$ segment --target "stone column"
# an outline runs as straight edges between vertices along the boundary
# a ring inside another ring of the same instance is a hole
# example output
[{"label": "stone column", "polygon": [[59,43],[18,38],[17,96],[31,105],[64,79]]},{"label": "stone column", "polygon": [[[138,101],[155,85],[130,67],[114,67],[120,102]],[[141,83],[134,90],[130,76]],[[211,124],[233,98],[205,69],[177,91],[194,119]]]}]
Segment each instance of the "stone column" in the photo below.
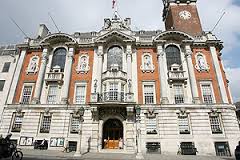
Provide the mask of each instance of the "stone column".
[{"label": "stone column", "polygon": [[164,60],[165,52],[163,51],[163,46],[161,44],[157,46],[157,50],[158,62],[159,74],[161,89],[160,88],[161,98],[161,103],[163,104],[167,104],[169,103],[167,91],[168,90],[167,77],[168,79],[167,74],[165,70],[164,65],[166,65],[165,61]]},{"label": "stone column", "polygon": [[21,72],[25,57],[27,50],[27,46],[24,46],[24,48],[21,48],[21,52],[18,60],[17,63],[14,75],[13,76],[12,84],[11,85],[8,98],[7,99],[7,104],[12,104],[13,102],[13,101],[15,94],[18,82]]},{"label": "stone column", "polygon": [[199,98],[197,85],[195,75],[194,69],[192,61],[192,53],[190,45],[186,45],[185,48],[185,54],[188,67],[188,71],[189,75],[190,83],[192,93],[193,103],[198,104],[200,103],[200,99]]},{"label": "stone column", "polygon": [[39,71],[37,80],[36,84],[35,89],[33,100],[34,105],[35,104],[39,104],[40,102],[40,98],[43,85],[45,72],[48,59],[48,49],[47,48],[43,49],[42,57],[41,62],[41,63]]},{"label": "stone column", "polygon": [[134,96],[132,92],[132,49],[131,45],[127,45],[126,51],[127,57],[127,86],[126,101],[129,102],[133,102],[134,100]]},{"label": "stone column", "polygon": [[103,47],[104,46],[100,45],[98,47],[98,53],[97,51],[98,59],[98,63],[97,61],[98,65],[97,76],[96,75],[97,79],[96,77],[97,81],[97,90],[96,88],[97,93],[99,93],[100,95],[101,91],[101,84],[102,78],[101,80],[102,74],[103,60],[102,55],[103,57]]},{"label": "stone column", "polygon": [[217,79],[219,87],[222,100],[222,103],[229,103],[228,100],[226,90],[223,79],[222,75],[222,71],[221,71],[218,58],[217,53],[215,46],[210,46],[210,50],[212,57],[214,66]]},{"label": "stone column", "polygon": [[64,78],[64,82],[62,94],[61,103],[63,104],[67,104],[68,102],[68,96],[70,84],[71,76],[72,67],[74,52],[74,48],[69,48],[65,65]]}]

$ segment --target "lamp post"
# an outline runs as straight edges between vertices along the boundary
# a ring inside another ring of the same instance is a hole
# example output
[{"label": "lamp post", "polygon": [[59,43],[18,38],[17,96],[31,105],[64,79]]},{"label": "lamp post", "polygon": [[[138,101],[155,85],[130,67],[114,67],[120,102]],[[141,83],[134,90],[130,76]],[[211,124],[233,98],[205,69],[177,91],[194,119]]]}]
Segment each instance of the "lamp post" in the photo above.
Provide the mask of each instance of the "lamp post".
[{"label": "lamp post", "polygon": [[79,107],[81,108],[78,110],[79,117],[80,115],[80,119],[79,122],[80,120],[79,129],[79,140],[77,144],[77,149],[74,155],[74,156],[79,157],[83,156],[82,155],[81,150],[81,146],[82,132],[82,122],[85,120],[83,119],[84,111],[85,111],[83,107]]},{"label": "lamp post", "polygon": [[137,139],[137,150],[136,159],[144,159],[144,158],[141,151],[141,134],[140,123],[141,119],[140,115],[141,113],[141,109],[139,105],[138,104],[135,108],[136,112],[136,123]]}]

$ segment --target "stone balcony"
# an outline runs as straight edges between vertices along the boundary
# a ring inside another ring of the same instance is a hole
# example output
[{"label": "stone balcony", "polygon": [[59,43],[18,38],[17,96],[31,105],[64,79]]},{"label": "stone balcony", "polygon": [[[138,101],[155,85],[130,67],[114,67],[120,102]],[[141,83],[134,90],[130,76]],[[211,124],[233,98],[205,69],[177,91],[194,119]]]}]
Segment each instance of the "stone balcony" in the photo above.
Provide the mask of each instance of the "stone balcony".
[{"label": "stone balcony", "polygon": [[126,81],[127,79],[127,73],[119,70],[112,72],[114,71],[109,71],[109,70],[105,72],[102,74],[102,79],[103,81],[109,79],[121,79]]},{"label": "stone balcony", "polygon": [[58,84],[62,84],[63,82],[63,76],[64,76],[63,72],[50,72],[48,73],[47,74],[45,80],[45,81],[47,85],[51,82],[57,82]]},{"label": "stone balcony", "polygon": [[171,84],[173,81],[181,81],[186,82],[187,78],[185,74],[185,71],[169,71],[168,74],[168,80]]},{"label": "stone balcony", "polygon": [[134,94],[132,93],[128,93],[112,91],[113,92],[105,92],[101,94],[97,93],[92,93],[91,96],[91,102],[94,103],[133,103],[134,101]]}]

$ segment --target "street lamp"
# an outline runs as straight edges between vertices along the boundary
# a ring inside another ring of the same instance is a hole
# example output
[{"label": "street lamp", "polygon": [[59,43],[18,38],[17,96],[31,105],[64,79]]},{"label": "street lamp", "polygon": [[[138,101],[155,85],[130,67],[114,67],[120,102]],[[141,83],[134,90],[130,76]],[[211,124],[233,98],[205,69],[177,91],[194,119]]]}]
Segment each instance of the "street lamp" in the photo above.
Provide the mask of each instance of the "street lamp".
[{"label": "street lamp", "polygon": [[140,115],[141,113],[141,109],[139,105],[138,104],[135,108],[136,112],[136,123],[137,139],[137,150],[136,159],[144,159],[144,158],[141,151],[141,134],[140,123],[141,119]]},{"label": "street lamp", "polygon": [[80,120],[79,129],[79,142],[77,144],[77,149],[74,155],[74,156],[79,157],[81,157],[82,156],[81,151],[81,146],[82,132],[82,122],[84,121],[83,117],[85,110],[83,107],[79,107],[81,108],[78,110],[78,113],[80,117],[79,122]]}]

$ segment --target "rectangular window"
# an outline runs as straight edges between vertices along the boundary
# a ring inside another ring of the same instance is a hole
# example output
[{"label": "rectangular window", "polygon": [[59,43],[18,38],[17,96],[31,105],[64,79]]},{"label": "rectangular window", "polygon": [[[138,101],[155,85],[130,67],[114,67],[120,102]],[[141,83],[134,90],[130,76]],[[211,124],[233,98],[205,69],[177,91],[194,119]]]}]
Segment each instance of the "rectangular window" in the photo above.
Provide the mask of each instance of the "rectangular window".
[{"label": "rectangular window", "polygon": [[42,120],[41,126],[40,129],[40,133],[49,133],[50,129],[51,121],[52,116],[50,115],[43,115]]},{"label": "rectangular window", "polygon": [[179,130],[180,134],[190,134],[189,124],[188,117],[187,115],[180,115],[178,116],[179,126]]},{"label": "rectangular window", "polygon": [[22,97],[21,102],[23,104],[29,104],[31,100],[32,92],[32,88],[34,87],[30,86],[24,86],[22,93]]},{"label": "rectangular window", "polygon": [[213,98],[212,89],[210,84],[202,84],[201,87],[203,99],[203,102],[207,104],[212,104],[213,102]]},{"label": "rectangular window", "polygon": [[20,132],[22,127],[22,123],[24,114],[22,113],[20,114],[14,113],[14,119],[12,127],[12,130],[10,131],[15,132]]},{"label": "rectangular window", "polygon": [[80,124],[80,117],[74,116],[72,114],[71,125],[71,133],[78,133]]},{"label": "rectangular window", "polygon": [[220,119],[219,115],[214,114],[216,115],[211,115],[209,116],[210,120],[211,129],[213,134],[221,134],[222,133],[221,122],[220,124]]},{"label": "rectangular window", "polygon": [[154,104],[154,85],[144,85],[144,89],[143,87],[144,91],[144,103],[147,104]]},{"label": "rectangular window", "polygon": [[217,157],[218,156],[231,156],[230,150],[228,142],[215,142],[215,148]]},{"label": "rectangular window", "polygon": [[147,153],[155,153],[160,154],[161,152],[160,142],[146,142]]},{"label": "rectangular window", "polygon": [[118,83],[110,83],[109,94],[109,100],[112,101],[117,101],[118,99]]},{"label": "rectangular window", "polygon": [[147,134],[157,134],[157,122],[156,117],[152,117],[154,118],[147,118],[146,121],[147,121],[146,124],[146,128]]},{"label": "rectangular window", "polygon": [[196,155],[197,149],[196,150],[195,146],[193,142],[181,142],[180,147],[182,156],[183,155]]},{"label": "rectangular window", "polygon": [[3,91],[5,82],[5,80],[0,80],[0,91]]},{"label": "rectangular window", "polygon": [[183,86],[181,85],[175,85],[173,86],[174,92],[174,96],[175,104],[180,104],[184,103],[184,95]]},{"label": "rectangular window", "polygon": [[49,88],[47,100],[48,104],[56,104],[57,102],[58,90],[58,86],[56,85],[57,86],[53,85],[51,86],[49,86]]},{"label": "rectangular window", "polygon": [[5,62],[3,67],[2,72],[8,72],[10,67],[11,62]]},{"label": "rectangular window", "polygon": [[86,85],[76,85],[75,96],[75,103],[78,104],[85,104],[86,98]]}]

